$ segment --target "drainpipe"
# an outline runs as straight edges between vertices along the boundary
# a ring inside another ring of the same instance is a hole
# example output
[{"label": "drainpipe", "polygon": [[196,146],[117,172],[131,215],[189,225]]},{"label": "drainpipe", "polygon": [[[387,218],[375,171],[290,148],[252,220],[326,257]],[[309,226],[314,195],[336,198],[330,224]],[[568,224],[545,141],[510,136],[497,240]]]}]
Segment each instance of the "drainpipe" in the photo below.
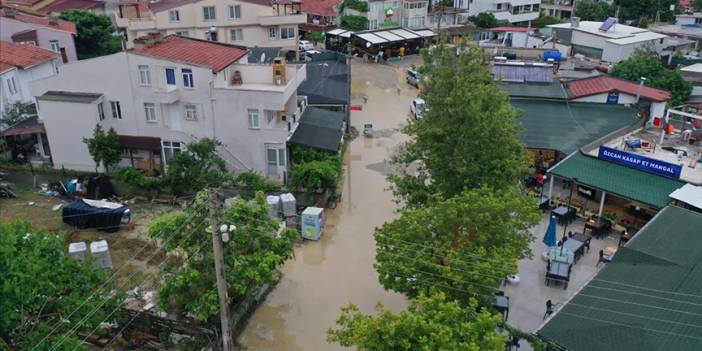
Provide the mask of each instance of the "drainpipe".
[{"label": "drainpipe", "polygon": [[639,102],[642,88],[646,80],[646,78],[644,77],[640,77],[640,81],[639,85],[637,89],[636,100],[637,105]]}]

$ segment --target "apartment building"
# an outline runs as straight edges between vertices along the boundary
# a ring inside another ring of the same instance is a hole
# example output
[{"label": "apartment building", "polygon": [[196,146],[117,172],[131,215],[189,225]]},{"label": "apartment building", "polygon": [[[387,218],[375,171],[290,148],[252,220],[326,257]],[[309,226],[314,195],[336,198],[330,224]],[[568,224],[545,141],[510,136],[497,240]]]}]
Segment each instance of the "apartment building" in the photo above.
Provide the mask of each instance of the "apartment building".
[{"label": "apartment building", "polygon": [[541,8],[544,12],[545,15],[562,19],[569,19],[573,16],[575,3],[575,0],[541,0]]},{"label": "apartment building", "polygon": [[165,35],[176,34],[189,37],[239,45],[247,47],[280,47],[286,50],[297,50],[299,41],[298,26],[307,22],[307,16],[302,13],[300,1],[244,0],[223,1],[219,0],[159,0],[150,2],[120,3],[116,17],[117,27],[125,33],[131,48],[131,40],[150,33],[157,32]]},{"label": "apartment building", "polygon": [[286,65],[284,61],[270,65],[248,64],[246,49],[238,46],[173,35],[162,37],[155,35],[138,41],[132,50],[77,62],[62,66],[60,75],[34,82],[31,89],[38,102],[39,116],[44,124],[52,150],[53,167],[83,170],[94,170],[94,164],[82,139],[91,136],[95,126],[99,124],[117,131],[122,149],[122,166],[132,165],[152,173],[161,173],[172,156],[186,148],[187,144],[206,137],[219,139],[223,145],[217,150],[232,170],[256,170],[273,179],[283,181],[288,171],[287,141],[295,130],[306,107],[306,99],[297,95],[297,88],[306,77],[305,65]]},{"label": "apartment building", "polygon": [[464,11],[460,17],[459,22],[464,23],[468,17],[477,15],[482,12],[489,12],[493,13],[497,20],[507,21],[513,24],[521,24],[538,18],[541,0],[454,0],[454,7]]},{"label": "apartment building", "polygon": [[386,28],[392,28],[401,27],[413,29],[423,29],[428,27],[428,14],[429,0],[368,0],[368,11],[363,12],[347,7],[343,9],[343,15],[353,15],[366,17],[368,20],[368,30],[376,30]]},{"label": "apartment building", "polygon": [[76,33],[76,28],[75,24],[29,10],[2,3],[0,6],[0,40],[8,41],[18,43],[29,43],[44,49],[50,50],[60,54],[63,62],[68,62],[77,60],[77,55],[74,40]]},{"label": "apartment building", "polygon": [[[56,52],[40,48],[30,44],[19,44],[6,41],[0,39],[0,113],[4,112],[8,106],[17,102],[26,102],[31,103],[34,99],[30,92],[29,84],[31,81],[55,75],[57,72],[57,67],[60,63],[60,55]],[[0,130],[4,128],[0,125]]]}]

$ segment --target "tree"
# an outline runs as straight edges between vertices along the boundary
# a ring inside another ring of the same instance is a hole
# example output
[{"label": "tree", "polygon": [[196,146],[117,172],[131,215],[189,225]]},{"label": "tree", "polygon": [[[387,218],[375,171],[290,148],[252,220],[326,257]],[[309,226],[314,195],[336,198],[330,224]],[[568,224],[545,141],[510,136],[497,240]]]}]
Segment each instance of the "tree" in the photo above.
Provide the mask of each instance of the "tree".
[{"label": "tree", "polygon": [[584,21],[603,21],[607,18],[613,16],[616,8],[605,1],[593,0],[579,0],[575,2],[574,17],[578,17]]},{"label": "tree", "polygon": [[[159,290],[159,303],[162,308],[169,311],[190,313],[203,322],[219,311],[219,307],[211,240],[210,236],[205,234],[210,224],[206,219],[208,215],[207,192],[203,191],[198,193],[194,202],[185,212],[174,212],[160,216],[151,223],[148,230],[149,236],[162,240],[168,240],[164,247],[168,252],[178,252],[188,258],[188,264],[176,269],[175,265],[170,265],[165,268],[166,275]],[[278,222],[268,218],[268,209],[263,193],[259,192],[252,202],[239,198],[235,200],[231,206],[220,210],[221,222],[237,227],[229,234],[231,240],[224,244],[225,279],[228,287],[228,294],[235,302],[256,293],[262,284],[271,284],[277,280],[277,268],[292,255],[292,245],[296,235],[294,231],[287,229],[278,234]]]},{"label": "tree", "polygon": [[532,26],[536,28],[542,28],[550,25],[562,23],[560,19],[552,16],[545,16],[542,11],[536,20],[532,21]]},{"label": "tree", "polygon": [[[679,11],[678,0],[615,0],[612,8],[619,8],[619,18],[622,20],[638,20],[643,17],[647,17],[652,19],[656,19],[656,13],[659,12],[661,21],[674,21],[675,12]],[[676,10],[674,11],[670,11],[670,5],[676,5]]]},{"label": "tree", "polygon": [[118,307],[122,295],[112,293],[110,283],[100,289],[111,272],[93,268],[91,260],[81,260],[70,258],[66,255],[67,247],[64,235],[31,228],[27,222],[20,221],[0,222],[0,271],[2,275],[0,282],[0,345],[7,344],[10,350],[48,350],[53,347],[57,350],[88,350],[70,329],[75,327],[77,331],[90,332],[103,321],[114,322],[114,317],[107,318],[109,314]]},{"label": "tree", "polygon": [[458,302],[449,300],[442,293],[427,297],[422,296],[415,300],[410,301],[410,307],[405,311],[395,313],[386,309],[379,303],[377,315],[368,315],[361,313],[356,305],[350,305],[342,309],[342,315],[336,322],[338,329],[327,330],[328,340],[346,347],[354,347],[362,351],[428,351],[433,350],[460,351],[500,351],[505,349],[506,336],[495,331],[502,323],[500,316],[492,314],[484,309],[478,310],[477,302],[473,299],[468,300],[467,306],[461,306]]},{"label": "tree", "polygon": [[78,58],[83,59],[91,58],[111,54],[122,50],[122,40],[120,35],[116,34],[110,18],[104,15],[98,15],[88,11],[76,10],[73,9],[61,12],[58,18],[75,23],[77,31],[75,42]]},{"label": "tree", "polygon": [[8,105],[0,118],[0,131],[3,125],[10,127],[16,124],[28,119],[33,116],[37,114],[33,103],[27,102],[18,101]]},{"label": "tree", "polygon": [[483,188],[466,191],[456,196],[419,209],[404,209],[398,219],[386,223],[375,232],[376,248],[376,269],[381,283],[385,288],[406,294],[411,297],[439,290],[455,300],[464,301],[476,294],[493,294],[497,286],[508,276],[516,272],[515,260],[531,256],[529,244],[534,238],[528,230],[539,221],[540,215],[532,198],[524,197],[515,187],[504,190]]},{"label": "tree", "polygon": [[324,42],[325,38],[325,36],[323,32],[309,31],[305,34],[306,39],[311,41],[315,43],[322,42]]},{"label": "tree", "polygon": [[188,144],[186,150],[175,154],[173,156],[168,164],[168,169],[166,175],[163,180],[163,184],[170,187],[173,192],[178,194],[187,193],[194,193],[199,191],[208,186],[218,186],[228,178],[225,161],[219,156],[216,150],[221,144],[218,140],[204,138],[198,141]]},{"label": "tree", "polygon": [[97,124],[94,129],[92,138],[83,138],[83,142],[88,145],[88,150],[96,165],[96,173],[101,164],[102,164],[107,172],[111,166],[118,163],[121,159],[120,152],[120,147],[116,131],[111,127],[106,133],[100,124]]},{"label": "tree", "polygon": [[696,11],[701,11],[702,9],[702,0],[694,0],[692,6],[695,12]]},{"label": "tree", "polygon": [[360,31],[368,29],[368,20],[365,16],[351,15],[343,15],[341,18],[341,27],[348,30],[355,31]]},{"label": "tree", "polygon": [[469,16],[468,20],[480,28],[493,28],[497,26],[498,22],[494,15],[490,12],[482,12],[474,16]]},{"label": "tree", "polygon": [[517,110],[510,105],[508,95],[496,87],[486,64],[487,58],[479,47],[462,44],[455,48],[439,45],[432,49],[431,53],[423,51],[425,66],[419,69],[427,78],[423,83],[422,95],[427,105],[424,118],[409,125],[404,132],[412,137],[411,141],[405,143],[391,160],[398,170],[389,179],[396,197],[409,206],[421,206],[435,196],[446,198],[456,195],[465,190],[485,186],[499,188],[516,184],[524,178],[528,168],[525,159],[526,152],[521,139],[521,128],[517,121]]},{"label": "tree", "polygon": [[626,60],[617,63],[610,71],[610,75],[635,82],[639,81],[641,77],[645,77],[647,86],[663,89],[671,92],[672,97],[668,104],[671,106],[677,106],[684,103],[692,92],[692,85],[683,78],[681,72],[677,69],[669,69],[664,66],[658,58],[643,51],[637,51],[633,56]]},{"label": "tree", "polygon": [[342,171],[342,161],[338,154],[334,154],[302,146],[296,146],[293,150],[292,158],[294,163],[290,174],[291,182],[291,187],[298,190],[306,190],[313,191],[327,189],[334,189]]}]

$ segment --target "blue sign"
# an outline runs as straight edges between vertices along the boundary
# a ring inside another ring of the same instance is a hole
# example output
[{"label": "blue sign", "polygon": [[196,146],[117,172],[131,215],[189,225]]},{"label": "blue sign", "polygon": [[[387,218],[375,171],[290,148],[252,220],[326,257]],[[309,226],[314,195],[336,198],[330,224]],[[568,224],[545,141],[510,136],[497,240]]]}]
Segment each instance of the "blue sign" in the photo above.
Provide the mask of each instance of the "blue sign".
[{"label": "blue sign", "polygon": [[609,92],[607,96],[607,104],[618,104],[619,94],[619,92],[617,91],[611,91],[613,92]]},{"label": "blue sign", "polygon": [[598,158],[604,160],[623,165],[629,167],[673,178],[680,178],[682,167],[678,165],[654,159],[636,154],[603,146],[599,146],[599,151]]}]

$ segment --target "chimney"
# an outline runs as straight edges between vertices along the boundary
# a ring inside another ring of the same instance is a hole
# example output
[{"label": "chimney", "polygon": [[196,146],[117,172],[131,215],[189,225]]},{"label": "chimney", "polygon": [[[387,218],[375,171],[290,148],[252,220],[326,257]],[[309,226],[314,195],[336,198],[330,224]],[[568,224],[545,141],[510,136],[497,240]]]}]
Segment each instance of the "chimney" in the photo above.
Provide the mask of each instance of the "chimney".
[{"label": "chimney", "polygon": [[58,26],[59,20],[55,16],[51,16],[49,19],[49,25],[54,26]]},{"label": "chimney", "polygon": [[146,35],[134,39],[134,45],[135,49],[137,49],[152,46],[158,43],[162,40],[162,36],[160,32],[151,32]]},{"label": "chimney", "polygon": [[571,28],[578,28],[580,23],[580,18],[578,17],[571,17]]},{"label": "chimney", "polygon": [[287,81],[286,80],[286,76],[285,59],[281,57],[278,57],[273,60],[272,66],[273,72],[273,83],[276,85],[285,85]]},{"label": "chimney", "polygon": [[10,18],[14,18],[17,11],[15,8],[9,7],[3,7],[3,12],[4,16]]}]

